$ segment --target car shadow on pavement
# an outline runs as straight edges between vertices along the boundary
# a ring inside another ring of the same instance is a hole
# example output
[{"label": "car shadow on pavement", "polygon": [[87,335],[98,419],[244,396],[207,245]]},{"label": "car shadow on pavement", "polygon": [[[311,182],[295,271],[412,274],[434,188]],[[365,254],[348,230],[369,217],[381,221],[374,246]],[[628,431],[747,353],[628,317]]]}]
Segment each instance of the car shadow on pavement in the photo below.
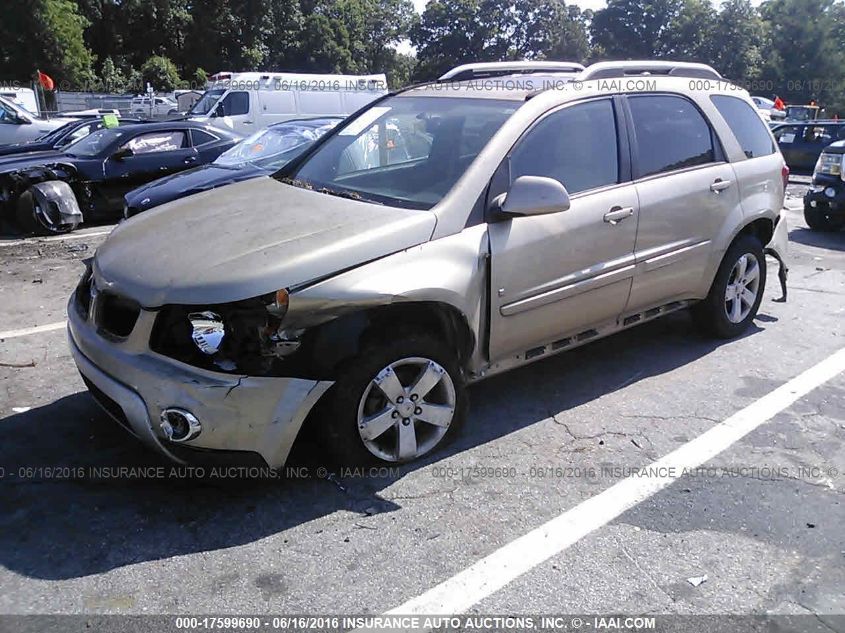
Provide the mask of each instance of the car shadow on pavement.
[{"label": "car shadow on pavement", "polygon": [[789,231],[789,240],[801,244],[836,251],[845,251],[845,230],[841,230],[828,232],[813,231],[802,227],[798,227]]},{"label": "car shadow on pavement", "polygon": [[[290,463],[294,469],[308,468],[311,476],[269,480],[237,480],[181,477],[175,467],[144,448],[103,414],[87,393],[81,392],[3,419],[0,435],[0,507],[0,565],[21,575],[50,580],[76,578],[104,572],[127,565],[243,545],[339,511],[367,515],[398,510],[402,507],[379,493],[409,473],[501,437],[649,377],[671,371],[712,352],[720,343],[696,335],[687,314],[679,313],[480,383],[470,390],[472,406],[467,423],[452,443],[428,458],[400,468],[384,477],[313,476],[323,459],[320,449],[306,441],[297,443]],[[754,325],[745,336],[761,331]],[[147,470],[117,471],[121,467]]]}]

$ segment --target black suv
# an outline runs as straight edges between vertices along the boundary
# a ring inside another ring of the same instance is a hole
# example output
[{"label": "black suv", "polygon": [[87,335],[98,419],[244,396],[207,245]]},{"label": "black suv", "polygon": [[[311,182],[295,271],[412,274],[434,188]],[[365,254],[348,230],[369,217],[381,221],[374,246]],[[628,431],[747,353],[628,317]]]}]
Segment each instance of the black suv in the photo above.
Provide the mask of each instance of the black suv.
[{"label": "black suv", "polygon": [[835,231],[845,226],[845,167],[845,140],[833,143],[824,148],[815,166],[811,189],[805,194],[804,203],[804,216],[809,227],[814,230],[825,231]]},{"label": "black suv", "polygon": [[787,123],[774,127],[772,132],[788,166],[793,172],[801,171],[807,172],[813,169],[815,164],[825,147],[838,140],[845,140],[845,121],[819,120],[802,123]]}]

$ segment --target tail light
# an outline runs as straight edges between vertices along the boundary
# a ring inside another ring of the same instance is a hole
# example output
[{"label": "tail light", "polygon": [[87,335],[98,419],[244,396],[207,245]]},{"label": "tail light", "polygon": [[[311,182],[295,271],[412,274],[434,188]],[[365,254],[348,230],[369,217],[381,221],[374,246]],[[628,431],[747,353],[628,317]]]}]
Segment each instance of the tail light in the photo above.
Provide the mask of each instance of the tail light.
[{"label": "tail light", "polygon": [[790,171],[789,167],[785,164],[784,164],[781,171],[784,189],[787,187],[789,178]]}]

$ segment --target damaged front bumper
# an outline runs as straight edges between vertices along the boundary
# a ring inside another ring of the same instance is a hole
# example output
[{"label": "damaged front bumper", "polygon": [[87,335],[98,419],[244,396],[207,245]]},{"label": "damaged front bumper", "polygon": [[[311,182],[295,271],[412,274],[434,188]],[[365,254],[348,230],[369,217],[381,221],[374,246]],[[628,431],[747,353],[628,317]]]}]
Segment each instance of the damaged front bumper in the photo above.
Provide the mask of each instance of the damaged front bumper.
[{"label": "damaged front bumper", "polygon": [[[118,340],[99,331],[94,318],[95,310],[86,318],[73,295],[68,306],[68,325],[70,348],[78,368],[95,399],[116,420],[145,444],[176,462],[191,461],[207,451],[239,452],[246,459],[249,453],[258,454],[267,465],[276,469],[284,464],[296,437],[309,412],[333,382],[281,377],[258,377],[231,375],[193,367],[152,352],[148,343],[156,312],[142,310],[129,337]],[[179,442],[171,439],[171,431],[162,421],[162,412],[169,408],[189,412],[200,422],[201,431],[191,439]]]}]

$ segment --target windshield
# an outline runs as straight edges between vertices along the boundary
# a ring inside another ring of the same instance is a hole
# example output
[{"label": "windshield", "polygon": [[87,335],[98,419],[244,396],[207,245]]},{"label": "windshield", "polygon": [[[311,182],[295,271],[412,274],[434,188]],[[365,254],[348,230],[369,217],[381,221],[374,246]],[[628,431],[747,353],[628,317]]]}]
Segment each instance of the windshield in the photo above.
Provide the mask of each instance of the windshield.
[{"label": "windshield", "polygon": [[269,170],[279,169],[302,152],[314,142],[335,126],[342,119],[321,119],[310,121],[294,121],[278,124],[255,133],[220,155],[213,163],[230,167],[240,167],[250,164]]},{"label": "windshield", "polygon": [[78,141],[69,145],[64,149],[65,153],[73,156],[86,157],[93,157],[100,154],[118,138],[124,135],[124,132],[113,129],[102,129],[92,133]]},{"label": "windshield", "polygon": [[446,97],[397,96],[382,101],[365,111],[317,149],[288,180],[293,184],[334,194],[412,209],[429,209],[444,197],[495,133],[521,103],[512,101]]},{"label": "windshield", "polygon": [[191,109],[189,112],[190,115],[207,115],[211,110],[220,98],[226,91],[225,89],[214,89],[210,90],[207,90]]}]

